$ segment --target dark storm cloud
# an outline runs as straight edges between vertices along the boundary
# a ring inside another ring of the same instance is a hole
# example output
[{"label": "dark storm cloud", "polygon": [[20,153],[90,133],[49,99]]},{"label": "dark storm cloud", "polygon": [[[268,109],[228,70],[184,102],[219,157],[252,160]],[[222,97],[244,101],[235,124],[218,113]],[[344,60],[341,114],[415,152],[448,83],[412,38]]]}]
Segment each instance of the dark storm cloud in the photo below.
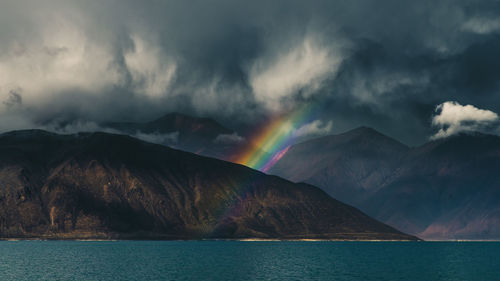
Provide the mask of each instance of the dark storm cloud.
[{"label": "dark storm cloud", "polygon": [[9,109],[16,106],[21,106],[22,104],[22,97],[21,95],[22,89],[11,89],[8,94],[8,95],[7,99],[3,101],[3,104]]},{"label": "dark storm cloud", "polygon": [[[332,132],[337,132],[361,125],[369,125],[411,144],[418,144],[436,132],[431,123],[436,106],[448,100],[500,112],[498,75],[500,38],[500,5],[495,1],[342,1],[153,1],[2,1],[0,14],[0,130],[50,124],[89,124],[81,127],[89,129],[101,121],[114,120],[145,121],[170,111],[213,117],[232,127],[249,126],[260,122],[270,115],[295,108],[300,103],[313,101],[319,105],[318,117],[323,124],[332,124]],[[11,93],[22,88],[20,103]]]}]

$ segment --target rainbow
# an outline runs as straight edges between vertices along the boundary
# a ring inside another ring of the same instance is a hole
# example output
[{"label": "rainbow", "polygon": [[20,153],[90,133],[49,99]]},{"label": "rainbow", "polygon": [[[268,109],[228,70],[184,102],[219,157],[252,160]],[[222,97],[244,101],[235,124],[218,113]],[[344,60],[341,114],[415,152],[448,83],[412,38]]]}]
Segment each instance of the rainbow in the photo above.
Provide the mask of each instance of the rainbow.
[{"label": "rainbow", "polygon": [[[315,116],[312,105],[308,104],[301,107],[289,113],[276,116],[269,122],[251,135],[247,144],[231,161],[237,163],[259,170],[266,173],[279,159],[285,155],[295,139],[295,130],[308,123],[314,120]],[[250,189],[257,179],[251,176],[237,183],[236,194],[224,196],[218,206],[218,221],[222,221],[226,219],[230,219],[235,216],[238,216],[239,208],[244,205],[241,201],[246,200],[245,192]]]},{"label": "rainbow", "polygon": [[234,162],[259,170],[266,173],[280,158],[286,154],[294,139],[294,130],[311,121],[312,105],[307,104],[296,110],[288,114],[275,117],[267,124],[255,133],[250,139],[248,147],[234,160]]}]

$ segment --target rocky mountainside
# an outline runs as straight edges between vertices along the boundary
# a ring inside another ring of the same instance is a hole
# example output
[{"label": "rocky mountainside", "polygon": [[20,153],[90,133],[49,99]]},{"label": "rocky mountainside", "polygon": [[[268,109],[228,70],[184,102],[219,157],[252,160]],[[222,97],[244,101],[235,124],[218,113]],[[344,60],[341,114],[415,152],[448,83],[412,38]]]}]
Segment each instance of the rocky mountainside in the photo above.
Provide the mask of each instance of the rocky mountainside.
[{"label": "rocky mountainside", "polygon": [[0,135],[0,237],[83,238],[174,239],[223,238],[284,238],[367,239],[415,239],[373,219],[356,209],[332,198],[316,187],[305,184],[295,184],[275,176],[269,176],[243,166],[200,156],[141,141],[127,136],[102,133],[84,133],[73,135],[59,135],[36,130],[11,132]]},{"label": "rocky mountainside", "polygon": [[411,150],[391,177],[377,193],[364,203],[364,209],[377,218],[411,232],[430,239],[500,239],[500,233],[500,159],[500,137],[490,135],[474,134],[455,136],[431,142]]},{"label": "rocky mountainside", "polygon": [[307,182],[320,187],[334,197],[354,205],[375,218],[404,231],[426,239],[500,239],[500,177],[498,173],[500,166],[500,137],[490,135],[474,134],[456,136],[430,142],[422,146],[410,149],[404,145],[369,128],[360,128],[343,134],[312,140],[293,146],[269,172],[299,182]]},{"label": "rocky mountainside", "polygon": [[270,169],[269,173],[278,175],[296,182],[306,182],[320,187],[334,197],[349,204],[360,205],[365,199],[378,190],[397,167],[409,148],[403,144],[370,128],[361,127],[339,135],[327,136],[300,143],[292,146],[284,156]]}]

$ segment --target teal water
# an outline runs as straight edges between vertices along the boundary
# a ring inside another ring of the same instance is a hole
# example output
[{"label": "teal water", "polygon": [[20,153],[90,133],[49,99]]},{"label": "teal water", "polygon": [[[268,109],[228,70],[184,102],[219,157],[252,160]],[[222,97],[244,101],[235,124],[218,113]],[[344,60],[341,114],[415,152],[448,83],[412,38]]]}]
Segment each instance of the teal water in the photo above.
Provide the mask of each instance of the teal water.
[{"label": "teal water", "polygon": [[104,242],[56,241],[0,241],[0,280],[429,280],[500,280],[500,243],[494,242],[295,242],[249,242],[227,241],[126,241]]}]

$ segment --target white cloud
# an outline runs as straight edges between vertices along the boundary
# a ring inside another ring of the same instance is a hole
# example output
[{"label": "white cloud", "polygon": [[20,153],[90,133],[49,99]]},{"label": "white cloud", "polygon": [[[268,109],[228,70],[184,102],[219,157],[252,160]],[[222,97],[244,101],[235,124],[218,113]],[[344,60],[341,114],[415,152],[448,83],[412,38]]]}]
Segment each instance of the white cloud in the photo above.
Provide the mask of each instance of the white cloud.
[{"label": "white cloud", "polygon": [[433,139],[437,139],[450,136],[461,132],[484,131],[489,126],[495,125],[499,120],[499,116],[495,112],[488,110],[480,109],[472,105],[462,105],[457,102],[452,101],[448,101],[441,104],[436,107],[436,114],[432,120],[432,125],[440,130],[430,138]]},{"label": "white cloud", "polygon": [[[118,133],[118,131],[111,129],[103,128],[98,124],[94,122],[85,121],[81,120],[76,121],[65,124],[60,124],[57,122],[52,122],[45,125],[35,126],[41,129],[61,134],[72,134],[80,132],[95,132],[99,131],[113,133]],[[56,121],[58,120],[53,120]]]},{"label": "white cloud", "polygon": [[0,88],[4,91],[9,91],[13,89],[22,89],[23,102],[29,105],[36,105],[39,100],[60,91],[75,89],[88,92],[98,92],[116,83],[118,79],[118,73],[109,70],[112,56],[106,48],[89,42],[81,31],[70,23],[63,20],[58,20],[60,27],[41,31],[41,39],[36,43],[27,43],[16,41],[11,42],[10,47],[0,57]]},{"label": "white cloud", "polygon": [[500,19],[494,18],[482,18],[474,17],[464,22],[461,28],[462,30],[480,34],[488,34],[494,32],[496,32],[500,30]]},{"label": "white cloud", "polygon": [[177,65],[171,60],[173,59],[163,57],[160,49],[154,44],[149,43],[138,35],[132,35],[131,38],[134,44],[133,51],[126,53],[124,57],[126,65],[132,77],[132,82],[137,92],[153,97],[157,97],[165,94],[175,76]]},{"label": "white cloud", "polygon": [[149,134],[141,132],[137,132],[133,137],[149,142],[157,144],[170,145],[177,144],[178,142],[179,132],[175,132],[166,134],[162,134],[156,133]]},{"label": "white cloud", "polygon": [[[134,93],[150,97],[157,97],[165,94],[176,74],[177,64],[163,52],[153,35],[131,33],[130,38],[133,47],[123,49],[123,67],[126,67],[126,72],[117,65],[117,48],[114,44],[114,38],[103,39],[97,36],[89,36],[87,24],[88,19],[76,12],[65,14],[55,12],[40,20],[35,15],[33,21],[44,23],[36,26],[34,35],[29,37],[14,37],[5,43],[0,50],[0,103],[6,98],[3,96],[13,91],[20,92],[23,106],[27,108],[38,108],[49,105],[67,93],[75,93],[92,97],[101,97],[103,93],[112,92],[116,87],[125,86]],[[0,113],[6,111],[6,107],[0,105]]]},{"label": "white cloud", "polygon": [[330,45],[327,47],[321,44],[317,38],[311,36],[303,39],[303,41],[293,45],[294,47],[286,51],[281,50],[269,60],[269,56],[264,56],[256,61],[249,70],[250,83],[254,92],[257,101],[262,102],[269,109],[276,111],[282,109],[284,99],[300,92],[303,98],[307,98],[317,90],[325,78],[330,77],[336,72],[343,58],[343,55],[340,46]]},{"label": "white cloud", "polygon": [[333,124],[332,121],[326,122],[326,123],[320,120],[316,120],[312,122],[311,122],[300,127],[292,132],[292,134],[295,138],[299,137],[308,136],[317,136],[326,135],[330,133],[331,133],[332,128]]},{"label": "white cloud", "polygon": [[214,143],[223,144],[235,144],[243,142],[245,139],[241,136],[235,132],[231,134],[221,134],[216,137],[214,141]]}]

